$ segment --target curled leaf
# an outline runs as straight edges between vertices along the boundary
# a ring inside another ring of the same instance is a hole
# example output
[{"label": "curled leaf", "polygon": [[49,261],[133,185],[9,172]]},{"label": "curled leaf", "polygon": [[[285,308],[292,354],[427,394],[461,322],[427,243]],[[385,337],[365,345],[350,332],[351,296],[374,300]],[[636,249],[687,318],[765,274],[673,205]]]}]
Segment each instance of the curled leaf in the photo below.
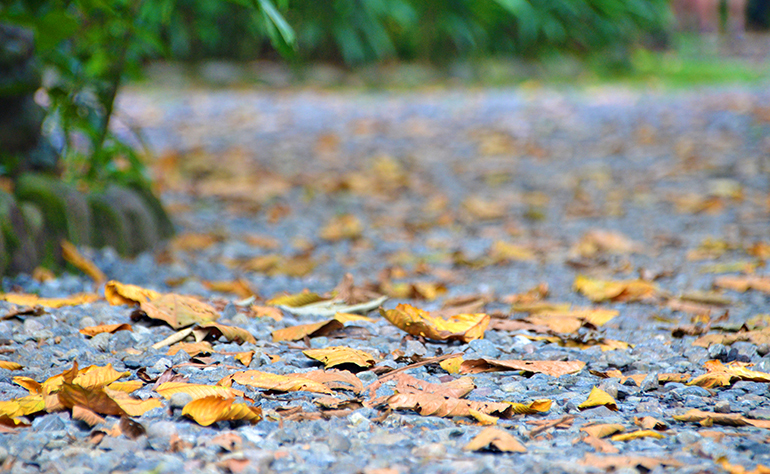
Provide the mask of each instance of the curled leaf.
[{"label": "curled leaf", "polygon": [[657,293],[657,286],[650,282],[643,280],[626,280],[622,281],[602,280],[590,278],[582,275],[577,275],[573,286],[575,290],[583,294],[595,302],[609,301],[620,302],[630,302],[639,301],[652,298]]},{"label": "curled leaf", "polygon": [[141,309],[152,319],[156,319],[161,320],[169,324],[172,328],[177,329],[183,328],[195,324],[205,324],[213,321],[219,318],[219,313],[211,306],[192,297],[173,294],[167,294],[148,302],[142,302],[140,305]]},{"label": "curled leaf", "polygon": [[485,331],[490,321],[489,315],[481,313],[477,314],[459,314],[446,319],[432,316],[425,311],[406,304],[399,304],[396,309],[388,310],[380,309],[380,314],[397,327],[414,336],[423,337],[436,340],[459,340],[466,343],[476,339],[482,339]]},{"label": "curled leaf", "polygon": [[215,396],[208,396],[191,401],[186,404],[182,411],[182,415],[191,418],[199,424],[203,426],[208,426],[219,421],[224,421],[245,420],[252,424],[256,423],[262,419],[262,412],[261,408],[247,405],[242,403],[233,403],[233,398],[222,398]]},{"label": "curled leaf", "polygon": [[24,369],[22,365],[15,362],[0,360],[0,369],[3,369],[13,371]]},{"label": "curled leaf", "polygon": [[104,292],[105,298],[110,305],[135,305],[153,300],[162,296],[162,294],[156,291],[139,287],[135,285],[125,284],[113,280],[106,283]]},{"label": "curled leaf", "polygon": [[613,441],[628,441],[641,438],[650,437],[661,439],[666,436],[656,431],[648,430],[638,430],[633,432],[615,435],[610,439]]},{"label": "curled leaf", "polygon": [[502,452],[526,452],[526,448],[514,437],[507,431],[489,427],[482,431],[462,448],[466,451],[475,451],[492,448],[496,449]]},{"label": "curled leaf", "polygon": [[[331,394],[332,392],[328,387],[321,383],[309,379],[300,374],[291,374],[283,375],[270,373],[254,370],[237,372],[226,377],[230,381],[262,389],[285,392],[302,391]],[[217,385],[224,385],[222,379]]]},{"label": "curled leaf", "polygon": [[89,276],[95,283],[99,284],[104,283],[107,279],[104,273],[90,260],[81,254],[73,244],[65,240],[61,242],[62,256],[65,260]]},{"label": "curled leaf", "polygon": [[256,340],[253,335],[243,328],[221,324],[214,322],[205,323],[199,324],[197,328],[192,332],[196,334],[196,338],[197,340],[199,335],[205,337],[204,333],[213,336],[214,338],[223,337],[230,342],[235,342],[239,344],[246,342],[255,344]]},{"label": "curled leaf", "polygon": [[274,342],[287,341],[294,341],[301,340],[307,337],[311,338],[316,337],[321,337],[328,333],[342,328],[345,324],[335,319],[330,320],[317,323],[306,324],[293,326],[273,331],[272,336]]},{"label": "curled leaf", "polygon": [[523,371],[533,373],[543,373],[555,377],[578,372],[585,367],[585,362],[579,361],[547,361],[513,360],[477,359],[472,359],[463,361],[460,366],[460,372],[471,374],[500,371],[513,370]]},{"label": "curled leaf", "polygon": [[303,351],[303,354],[310,358],[322,362],[326,368],[329,368],[345,364],[352,364],[362,368],[368,368],[375,364],[376,362],[373,356],[366,352],[342,346],[337,346],[320,349],[311,349]]},{"label": "curled leaf", "polygon": [[597,438],[602,438],[621,432],[625,430],[624,426],[620,424],[598,424],[580,428],[580,430],[588,434]]},{"label": "curled leaf", "polygon": [[108,333],[113,334],[116,332],[124,330],[133,331],[131,325],[126,323],[120,324],[104,324],[95,326],[85,327],[78,332],[87,336],[92,337],[98,334],[104,333]]},{"label": "curled leaf", "polygon": [[66,306],[76,306],[91,303],[99,300],[99,296],[92,293],[80,293],[74,294],[66,298],[41,298],[36,295],[30,294],[9,293],[0,295],[0,299],[16,305],[29,306],[41,306],[47,308],[60,308]]},{"label": "curled leaf", "polygon": [[585,401],[578,406],[579,409],[591,408],[599,406],[605,406],[614,411],[618,410],[617,404],[614,398],[604,391],[596,387],[594,387]]}]

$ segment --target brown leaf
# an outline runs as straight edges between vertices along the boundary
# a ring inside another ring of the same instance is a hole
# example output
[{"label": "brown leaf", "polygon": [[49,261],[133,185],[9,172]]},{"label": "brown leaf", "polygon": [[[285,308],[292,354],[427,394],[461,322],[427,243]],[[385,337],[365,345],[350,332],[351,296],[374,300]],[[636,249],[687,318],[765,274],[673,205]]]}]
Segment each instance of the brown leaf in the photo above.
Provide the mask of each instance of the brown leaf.
[{"label": "brown leaf", "polygon": [[219,318],[219,313],[211,306],[192,297],[173,294],[167,294],[148,302],[142,302],[140,305],[141,309],[152,319],[156,319],[161,320],[169,324],[172,328],[177,329],[189,326],[193,324],[204,324],[215,320]]},{"label": "brown leaf", "polygon": [[113,280],[106,283],[105,288],[105,298],[110,305],[136,305],[162,297],[162,294],[153,290],[147,289],[134,285],[124,284]]},{"label": "brown leaf", "polygon": [[607,441],[605,440],[590,434],[586,434],[581,440],[592,447],[597,451],[602,453],[611,454],[615,454],[619,452],[619,450]]},{"label": "brown leaf", "polygon": [[380,314],[393,324],[401,329],[414,336],[423,337],[436,340],[460,340],[467,343],[475,339],[482,339],[485,331],[490,321],[490,316],[482,313],[476,314],[459,314],[446,319],[433,317],[427,312],[406,304],[399,304],[396,309],[388,310],[380,309]]},{"label": "brown leaf", "polygon": [[586,364],[581,361],[536,361],[514,360],[474,359],[472,360],[465,360],[460,366],[460,372],[472,374],[478,373],[511,370],[517,370],[534,373],[542,373],[556,377],[572,373],[579,372]]},{"label": "brown leaf", "polygon": [[133,381],[113,382],[106,386],[109,390],[119,391],[127,393],[133,392],[144,386],[144,382],[137,380],[131,380]]},{"label": "brown leaf", "polygon": [[745,292],[751,289],[754,290],[770,294],[770,277],[748,276],[740,276],[738,277],[730,276],[717,277],[713,286],[732,290],[738,292]]},{"label": "brown leaf", "polygon": [[129,396],[125,391],[113,390],[106,386],[103,391],[129,416],[141,416],[146,412],[162,406],[161,400],[154,398],[150,398],[143,400]]},{"label": "brown leaf", "polygon": [[234,359],[238,361],[245,366],[249,366],[255,354],[255,351],[249,351],[239,352],[233,355]]},{"label": "brown leaf", "polygon": [[305,377],[300,373],[283,375],[275,374],[253,370],[248,371],[236,372],[219,381],[218,385],[230,386],[231,381],[265,390],[281,391],[284,392],[303,391],[332,394],[332,390],[325,385]]},{"label": "brown leaf", "polygon": [[605,406],[614,411],[618,410],[617,404],[613,397],[597,387],[594,387],[590,393],[588,398],[577,407],[580,409],[590,408],[600,406]]},{"label": "brown leaf", "polygon": [[211,322],[199,323],[197,328],[192,331],[196,335],[196,339],[205,332],[215,338],[223,337],[230,342],[235,342],[239,344],[246,342],[253,344],[256,344],[256,340],[251,333],[242,328]]},{"label": "brown leaf", "polygon": [[633,432],[615,435],[610,439],[613,441],[628,441],[643,438],[649,437],[661,439],[666,436],[656,431],[648,430],[638,430]]},{"label": "brown leaf", "polygon": [[293,294],[283,294],[275,296],[266,302],[267,305],[278,306],[299,307],[318,302],[323,301],[326,299],[313,292],[309,292],[308,290],[303,290],[302,292]]},{"label": "brown leaf", "polygon": [[453,398],[463,398],[476,387],[471,377],[462,377],[446,383],[436,384],[417,379],[405,373],[399,373],[389,380],[397,381],[396,392],[401,393],[426,393],[440,395]]},{"label": "brown leaf", "polygon": [[107,279],[105,275],[93,262],[82,255],[73,244],[65,240],[61,241],[62,257],[68,262],[89,276],[95,283],[99,285],[107,281]]},{"label": "brown leaf", "polygon": [[362,368],[366,368],[370,367],[376,363],[374,357],[366,352],[342,346],[336,346],[322,349],[311,349],[303,351],[303,354],[310,358],[322,362],[326,368],[329,368],[345,364],[352,364]]},{"label": "brown leaf", "polygon": [[745,363],[735,362],[725,365],[721,362],[717,360],[709,360],[704,365],[708,372],[691,380],[687,385],[696,385],[707,388],[727,386],[738,380],[770,383],[770,374],[763,372],[754,371],[747,368]]},{"label": "brown leaf", "polygon": [[254,317],[260,317],[258,318],[268,317],[278,322],[283,319],[283,313],[281,309],[275,307],[269,306],[263,306],[253,305],[249,308]]},{"label": "brown leaf", "polygon": [[90,426],[94,426],[102,423],[106,423],[106,420],[93,411],[87,408],[77,405],[72,407],[72,418],[80,420],[85,422]]},{"label": "brown leaf", "polygon": [[15,362],[0,360],[0,369],[3,369],[13,371],[24,369],[22,365]]},{"label": "brown leaf", "polygon": [[306,337],[310,338],[321,337],[333,331],[338,330],[344,327],[343,323],[335,319],[315,323],[293,326],[273,331],[272,336],[274,342],[287,341],[295,341],[304,339]]},{"label": "brown leaf", "polygon": [[196,251],[203,250],[218,242],[223,241],[223,236],[221,235],[196,233],[183,233],[173,237],[173,239],[169,242],[169,246],[175,251]]},{"label": "brown leaf", "polygon": [[[388,406],[392,409],[411,409],[424,416],[439,416],[444,417],[471,416],[470,410],[475,410],[485,414],[507,419],[512,417],[519,410],[527,405],[518,406],[510,403],[472,401],[468,400],[421,392],[422,393],[400,393],[390,396],[387,400]],[[532,408],[535,412],[539,411]]]},{"label": "brown leaf", "polygon": [[75,406],[80,406],[104,415],[116,415],[121,416],[126,414],[122,408],[100,387],[96,387],[88,389],[72,383],[63,382],[61,390],[58,393],[58,397],[63,406],[67,408],[71,408]]},{"label": "brown leaf", "polygon": [[493,243],[488,252],[489,256],[493,263],[498,264],[519,261],[532,261],[536,259],[536,255],[530,248],[498,240]]},{"label": "brown leaf", "polygon": [[636,469],[638,467],[642,467],[646,471],[651,471],[658,466],[683,467],[682,463],[674,459],[667,458],[667,459],[647,457],[643,456],[600,456],[588,453],[579,463],[580,465],[587,466],[606,471],[628,468]]},{"label": "brown leaf", "polygon": [[588,434],[597,438],[603,438],[625,430],[624,426],[620,424],[598,424],[580,428],[580,430]]},{"label": "brown leaf", "polygon": [[202,284],[209,290],[221,293],[232,293],[243,299],[248,298],[257,294],[251,287],[247,280],[243,278],[239,278],[232,281],[203,281]]},{"label": "brown leaf", "polygon": [[651,430],[653,429],[661,431],[667,430],[668,426],[663,422],[654,418],[649,416],[646,416],[640,419],[636,417],[634,419],[634,423],[638,426],[645,430]]},{"label": "brown leaf", "polygon": [[182,415],[191,418],[199,424],[203,426],[208,426],[216,422],[226,420],[230,421],[239,420],[245,420],[252,424],[256,423],[262,419],[262,412],[261,408],[247,405],[242,403],[233,403],[233,398],[222,398],[215,396],[209,396],[196,399],[186,404],[183,409]]},{"label": "brown leaf", "polygon": [[678,421],[691,422],[696,422],[707,427],[716,424],[731,426],[744,426],[749,425],[765,429],[770,429],[770,420],[760,420],[747,418],[738,413],[716,413],[703,411],[696,409],[691,409],[682,415],[675,415],[673,418]]},{"label": "brown leaf", "polygon": [[199,341],[201,342],[189,343],[181,342],[170,346],[167,352],[167,355],[173,356],[181,350],[187,353],[192,357],[202,354],[211,354],[214,352],[211,343],[207,341]]},{"label": "brown leaf", "polygon": [[494,448],[502,452],[526,452],[526,448],[514,437],[507,431],[489,427],[483,430],[462,448],[466,451],[476,451],[485,449]]},{"label": "brown leaf", "polygon": [[366,286],[356,286],[354,283],[353,275],[349,273],[346,273],[342,280],[332,291],[332,293],[336,299],[344,301],[347,305],[356,305],[380,298],[384,295],[372,290]]},{"label": "brown leaf", "polygon": [[124,416],[120,418],[119,427],[122,433],[128,438],[132,440],[138,439],[141,436],[146,435],[146,431],[143,425]]},{"label": "brown leaf", "polygon": [[320,237],[325,240],[336,241],[346,239],[356,239],[362,236],[364,228],[360,220],[354,214],[344,214],[333,218],[320,230]]},{"label": "brown leaf", "polygon": [[104,333],[108,333],[113,334],[116,332],[124,330],[133,331],[131,325],[126,323],[120,324],[105,324],[83,328],[79,332],[87,336],[92,337],[98,334]]},{"label": "brown leaf", "polygon": [[242,446],[242,439],[237,433],[233,432],[225,432],[216,436],[210,440],[205,444],[209,445],[213,445],[218,446],[227,451],[233,452],[234,451],[240,451]]}]

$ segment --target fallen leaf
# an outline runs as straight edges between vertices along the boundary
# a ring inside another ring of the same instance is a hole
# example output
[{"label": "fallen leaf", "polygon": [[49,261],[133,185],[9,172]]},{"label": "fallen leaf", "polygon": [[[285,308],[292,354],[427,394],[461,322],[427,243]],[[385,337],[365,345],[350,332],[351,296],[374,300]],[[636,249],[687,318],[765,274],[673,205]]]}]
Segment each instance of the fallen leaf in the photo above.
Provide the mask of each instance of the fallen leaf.
[{"label": "fallen leaf", "polygon": [[471,196],[462,203],[462,208],[474,219],[484,221],[497,220],[503,218],[508,213],[506,204],[499,201],[485,199],[479,196]]},{"label": "fallen leaf", "polygon": [[266,304],[276,306],[299,307],[325,300],[327,298],[323,298],[315,293],[305,290],[301,292],[293,294],[284,294],[276,296],[265,302]]},{"label": "fallen leaf", "polygon": [[170,399],[175,393],[184,393],[188,394],[194,399],[199,399],[207,397],[230,398],[240,397],[244,396],[244,392],[239,390],[227,387],[198,384],[193,384],[182,382],[165,382],[156,387],[155,391],[166,399]]},{"label": "fallen leaf", "polygon": [[240,451],[242,446],[242,438],[237,434],[233,432],[225,432],[216,436],[206,443],[208,445],[213,445],[218,446],[227,451],[233,452],[234,451]]},{"label": "fallen leaf", "polygon": [[600,456],[589,453],[588,452],[578,464],[606,471],[628,468],[637,469],[638,466],[642,468],[647,472],[652,471],[655,467],[660,466],[681,467],[685,464],[677,460],[669,458],[657,458],[642,456]]},{"label": "fallen leaf", "polygon": [[142,288],[136,285],[124,284],[113,280],[106,283],[104,292],[105,298],[110,305],[136,305],[160,298],[162,294],[153,290]]},{"label": "fallen leaf", "polygon": [[[391,409],[410,409],[416,411],[421,415],[426,416],[452,417],[459,416],[471,416],[470,410],[474,410],[485,414],[507,419],[516,414],[538,413],[549,410],[551,402],[547,400],[532,402],[526,405],[503,402],[482,402],[444,396],[439,394],[421,393],[399,393],[388,397],[386,402]],[[548,408],[544,409],[547,404]]]},{"label": "fallen leaf", "polygon": [[89,409],[82,406],[77,405],[72,407],[72,418],[83,421],[90,426],[94,426],[98,424],[106,423],[106,420],[93,411]]},{"label": "fallen leaf", "polygon": [[237,295],[239,298],[244,299],[248,298],[257,294],[250,286],[247,280],[240,278],[232,281],[202,281],[203,286],[212,291],[223,293],[231,293]]},{"label": "fallen leaf", "polygon": [[334,296],[335,299],[341,300],[348,305],[356,305],[381,298],[383,295],[373,290],[367,286],[359,286],[355,285],[353,275],[350,273],[346,273],[341,281],[331,292]]},{"label": "fallen leaf", "polygon": [[295,341],[302,340],[306,337],[311,338],[324,336],[333,331],[343,328],[345,324],[335,319],[315,323],[299,325],[276,330],[272,332],[272,337],[274,342],[287,341]]},{"label": "fallen leaf", "polygon": [[490,248],[488,254],[493,263],[498,264],[516,261],[532,261],[536,259],[535,253],[529,248],[503,241],[495,241]]},{"label": "fallen leaf", "polygon": [[605,406],[614,411],[618,410],[616,401],[607,393],[595,386],[590,393],[588,398],[577,407],[580,409],[590,408],[600,406]]},{"label": "fallen leaf", "polygon": [[94,302],[99,300],[99,296],[92,293],[82,293],[74,294],[66,298],[41,298],[36,295],[30,294],[7,293],[0,296],[0,300],[6,301],[13,304],[24,306],[41,306],[47,308],[60,308],[66,306],[78,306]]},{"label": "fallen leaf", "polygon": [[446,319],[433,317],[425,311],[406,304],[399,304],[396,309],[388,310],[380,309],[380,314],[397,327],[414,336],[423,337],[436,340],[459,340],[466,343],[476,339],[482,339],[485,331],[490,321],[489,315],[481,313],[477,314],[459,314]]},{"label": "fallen leaf", "polygon": [[312,359],[320,361],[327,368],[345,364],[352,364],[362,368],[368,368],[375,364],[376,362],[373,356],[366,352],[342,346],[337,346],[321,349],[311,349],[303,351],[303,354]]},{"label": "fallen leaf", "polygon": [[745,426],[749,425],[765,429],[770,429],[770,420],[760,420],[747,418],[738,413],[718,413],[702,411],[697,409],[691,409],[682,415],[675,415],[673,418],[678,421],[699,423],[703,426],[708,427],[716,424],[730,426]]},{"label": "fallen leaf", "polygon": [[582,437],[582,441],[592,447],[598,452],[609,454],[615,454],[619,453],[619,450],[606,440],[600,438],[590,434],[587,434]]},{"label": "fallen leaf", "polygon": [[119,372],[114,369],[110,363],[106,366],[90,366],[79,370],[76,376],[72,379],[72,383],[77,385],[87,390],[106,386],[122,378],[130,375],[130,372]]},{"label": "fallen leaf", "polygon": [[654,438],[661,439],[666,436],[656,431],[648,430],[638,430],[633,432],[615,435],[611,437],[611,441],[628,441],[637,439],[642,438],[650,437]]},{"label": "fallen leaf", "polygon": [[95,283],[99,285],[107,281],[107,279],[105,275],[93,262],[82,255],[73,244],[65,240],[61,241],[62,257],[68,262],[89,276]]},{"label": "fallen leaf", "polygon": [[465,361],[462,357],[454,357],[452,358],[443,360],[439,363],[440,367],[446,371],[451,374],[456,374],[460,373],[462,363]]},{"label": "fallen leaf", "polygon": [[639,249],[639,245],[632,241],[627,237],[620,233],[604,230],[595,229],[585,233],[579,242],[570,250],[570,254],[581,257],[589,258],[601,253],[616,254],[626,254],[631,253]]},{"label": "fallen leaf", "polygon": [[173,294],[167,294],[147,302],[142,302],[140,305],[141,309],[152,319],[156,319],[161,320],[169,324],[172,328],[177,329],[183,328],[195,324],[205,324],[219,318],[219,313],[211,306],[192,297]]},{"label": "fallen leaf", "polygon": [[80,330],[79,332],[87,336],[92,337],[98,334],[104,333],[108,333],[113,334],[116,332],[124,330],[133,331],[131,325],[126,323],[120,324],[105,324],[94,326],[86,327]]},{"label": "fallen leaf", "polygon": [[332,390],[325,385],[305,377],[301,373],[281,375],[253,370],[234,373],[219,381],[218,385],[230,386],[228,384],[234,382],[265,390],[269,390],[285,392],[304,391],[331,394]]},{"label": "fallen leaf", "polygon": [[625,430],[624,426],[620,424],[598,424],[579,428],[581,429],[579,430],[597,438],[602,438],[621,432]]},{"label": "fallen leaf", "polygon": [[174,236],[168,245],[175,251],[196,251],[203,250],[223,240],[223,236],[214,234],[192,233],[187,232]]},{"label": "fallen leaf", "polygon": [[138,417],[151,410],[162,406],[162,402],[156,398],[149,398],[145,400],[140,399],[129,396],[125,391],[113,390],[108,387],[104,387],[104,392],[124,411],[127,416]]},{"label": "fallen leaf", "polygon": [[253,305],[249,308],[254,316],[259,318],[268,317],[278,322],[283,319],[283,313],[280,308],[278,308],[271,306],[261,306]]},{"label": "fallen leaf", "polygon": [[332,218],[321,230],[319,235],[323,240],[336,241],[346,239],[356,239],[361,237],[364,227],[361,221],[354,214],[344,214]]},{"label": "fallen leaf", "polygon": [[192,331],[196,335],[196,339],[201,339],[206,337],[204,334],[214,337],[215,339],[219,337],[224,337],[227,341],[242,344],[246,342],[253,344],[257,342],[253,335],[243,328],[221,324],[214,322],[209,322],[205,323],[199,323],[197,327]]},{"label": "fallen leaf", "polygon": [[252,350],[250,351],[239,352],[233,355],[234,359],[238,361],[245,366],[249,366],[256,352]]},{"label": "fallen leaf", "polygon": [[111,383],[105,386],[110,390],[119,391],[127,393],[131,393],[135,391],[144,386],[144,382],[137,380],[130,381],[120,381]]},{"label": "fallen leaf", "polygon": [[609,301],[618,302],[629,302],[642,301],[654,297],[657,292],[657,286],[650,282],[643,280],[626,280],[622,281],[602,280],[590,278],[582,275],[578,275],[575,280],[573,288],[595,302]]},{"label": "fallen leaf", "polygon": [[18,376],[13,377],[13,382],[28,390],[32,394],[37,394],[42,393],[42,386],[43,385],[28,377]]},{"label": "fallen leaf", "polygon": [[261,408],[247,405],[242,403],[233,403],[233,398],[222,398],[215,396],[208,396],[193,400],[185,405],[182,411],[182,415],[191,418],[199,424],[203,426],[209,426],[214,423],[220,421],[226,421],[245,420],[252,424],[256,423],[262,419],[262,412]]},{"label": "fallen leaf", "polygon": [[494,448],[502,452],[526,452],[526,448],[514,437],[507,431],[491,427],[483,430],[477,435],[467,444],[462,449],[466,451],[477,451],[485,449]]},{"label": "fallen leaf", "polygon": [[285,311],[298,316],[309,316],[313,315],[326,317],[333,316],[338,313],[366,313],[378,307],[387,300],[387,296],[382,296],[376,299],[353,305],[349,305],[342,300],[332,299],[334,300],[326,300],[297,307],[291,307],[280,305],[278,307]]},{"label": "fallen leaf", "polygon": [[488,415],[473,409],[470,409],[470,415],[478,421],[480,425],[496,425],[499,418],[494,416]]},{"label": "fallen leaf", "polygon": [[473,374],[478,373],[511,370],[516,370],[534,373],[543,373],[554,377],[558,377],[568,374],[578,372],[585,367],[585,363],[581,361],[546,361],[512,360],[476,359],[462,361],[460,368],[460,373],[466,373]]},{"label": "fallen leaf", "polygon": [[62,405],[67,408],[72,408],[75,406],[80,406],[88,409],[96,413],[107,415],[116,415],[121,416],[126,414],[122,408],[106,393],[102,387],[85,388],[79,385],[67,382],[63,382],[62,386],[58,394],[58,398]]},{"label": "fallen leaf", "polygon": [[754,371],[747,368],[745,363],[735,362],[725,365],[721,362],[717,360],[709,360],[704,365],[708,372],[691,380],[687,385],[695,385],[707,388],[726,386],[730,386],[733,382],[738,380],[770,383],[770,374],[763,372]]},{"label": "fallen leaf", "polygon": [[211,343],[207,341],[199,341],[201,342],[189,343],[181,342],[170,346],[167,352],[167,355],[172,356],[176,355],[180,350],[185,352],[192,357],[202,354],[210,354],[214,352]]},{"label": "fallen leaf", "polygon": [[645,430],[651,430],[653,429],[661,431],[668,429],[668,426],[663,422],[653,417],[647,416],[640,419],[634,416],[634,423],[638,426]]},{"label": "fallen leaf", "polygon": [[355,314],[338,312],[334,315],[334,319],[343,323],[354,322],[361,322],[359,321],[368,322],[375,322],[376,319],[366,316]]},{"label": "fallen leaf", "polygon": [[754,290],[770,294],[770,277],[748,276],[741,276],[737,277],[731,276],[724,276],[715,279],[714,286],[731,290],[738,292],[745,292],[749,290]]},{"label": "fallen leaf", "polygon": [[750,471],[744,467],[740,465],[734,464],[729,463],[726,458],[722,457],[716,461],[718,465],[722,467],[728,474],[770,474],[770,467],[761,464],[757,464],[755,468]]},{"label": "fallen leaf", "polygon": [[15,362],[0,360],[0,369],[3,369],[13,371],[24,369],[22,365]]}]

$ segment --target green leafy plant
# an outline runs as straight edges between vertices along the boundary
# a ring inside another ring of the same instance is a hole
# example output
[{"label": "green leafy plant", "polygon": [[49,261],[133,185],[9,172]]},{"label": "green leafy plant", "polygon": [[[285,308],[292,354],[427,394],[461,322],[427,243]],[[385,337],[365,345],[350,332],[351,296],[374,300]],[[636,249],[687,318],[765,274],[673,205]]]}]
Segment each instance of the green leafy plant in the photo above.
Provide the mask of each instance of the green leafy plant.
[{"label": "green leafy plant", "polygon": [[[46,70],[49,122],[61,131],[66,177],[93,185],[109,182],[120,182],[133,185],[147,185],[147,179],[140,153],[135,145],[142,142],[135,137],[133,143],[128,139],[117,136],[112,130],[115,100],[119,89],[125,77],[139,72],[146,59],[169,54],[171,45],[159,25],[166,25],[177,15],[183,14],[184,1],[168,0],[14,0],[0,10],[0,21],[28,27],[35,32],[38,55]],[[293,31],[271,0],[230,0],[233,4],[248,11],[252,21],[259,23],[261,30],[282,53],[289,54],[293,51],[295,42]]]}]

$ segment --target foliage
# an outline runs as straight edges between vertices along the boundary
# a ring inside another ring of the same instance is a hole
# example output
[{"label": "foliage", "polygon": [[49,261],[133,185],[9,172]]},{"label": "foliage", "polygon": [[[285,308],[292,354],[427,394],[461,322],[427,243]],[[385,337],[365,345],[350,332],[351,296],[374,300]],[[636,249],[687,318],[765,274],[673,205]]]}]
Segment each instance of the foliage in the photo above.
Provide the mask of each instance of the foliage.
[{"label": "foliage", "polygon": [[[146,58],[167,54],[170,46],[157,26],[167,24],[184,6],[174,0],[15,0],[0,10],[0,21],[22,25],[34,30],[39,58],[47,70],[47,91],[50,121],[61,131],[65,161],[65,173],[72,179],[82,179],[91,184],[116,181],[134,185],[147,184],[141,157],[134,146],[142,140],[135,135],[132,141],[115,135],[110,126],[114,118],[113,109],[117,92],[125,76],[137,73]],[[270,0],[231,0],[252,13],[252,20],[260,22],[264,31],[282,51],[290,51],[294,43],[293,32]]]}]

